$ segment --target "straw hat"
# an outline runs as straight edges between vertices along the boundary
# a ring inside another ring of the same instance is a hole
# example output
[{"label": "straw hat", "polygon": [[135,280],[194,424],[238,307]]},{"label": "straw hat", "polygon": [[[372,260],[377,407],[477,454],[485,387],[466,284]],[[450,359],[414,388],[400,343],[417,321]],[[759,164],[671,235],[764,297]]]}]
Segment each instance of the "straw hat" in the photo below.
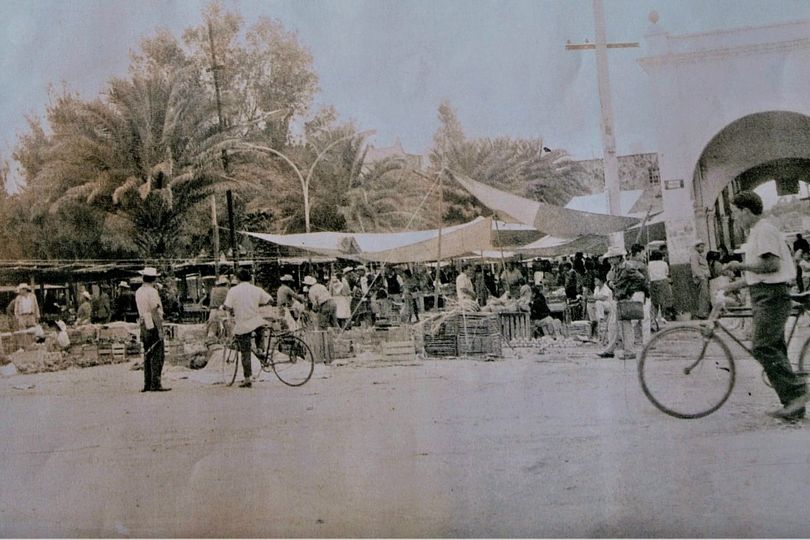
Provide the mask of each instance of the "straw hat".
[{"label": "straw hat", "polygon": [[22,290],[26,290],[31,291],[31,288],[29,284],[25,283],[20,283],[17,287],[17,292],[21,292]]},{"label": "straw hat", "polygon": [[142,276],[149,277],[157,277],[160,275],[155,267],[145,267],[145,268],[137,273],[141,274]]},{"label": "straw hat", "polygon": [[701,239],[696,239],[693,245],[695,247],[697,247],[699,245],[705,245],[705,241]]},{"label": "straw hat", "polygon": [[318,282],[317,281],[314,277],[310,276],[306,276],[303,281],[304,285],[310,286],[314,285]]},{"label": "straw hat", "polygon": [[226,285],[228,284],[228,280],[227,276],[223,275],[219,275],[221,276],[218,276],[215,282],[215,285]]},{"label": "straw hat", "polygon": [[283,282],[293,281],[293,277],[289,274],[284,274],[286,275],[281,276],[280,281]]},{"label": "straw hat", "polygon": [[126,281],[121,281],[118,285],[119,288],[130,288],[130,286],[128,282]]}]

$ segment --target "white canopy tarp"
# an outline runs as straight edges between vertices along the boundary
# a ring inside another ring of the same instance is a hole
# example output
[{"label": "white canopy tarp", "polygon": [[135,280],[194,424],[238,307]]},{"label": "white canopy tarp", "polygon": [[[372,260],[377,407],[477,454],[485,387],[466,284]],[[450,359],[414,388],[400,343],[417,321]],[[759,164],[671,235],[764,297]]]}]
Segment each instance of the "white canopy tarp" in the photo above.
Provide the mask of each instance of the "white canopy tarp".
[{"label": "white canopy tarp", "polygon": [[[428,230],[393,233],[358,233],[324,232],[283,235],[247,232],[241,231],[246,235],[280,245],[302,249],[325,255],[367,261],[394,263],[436,261],[438,253],[439,229]],[[480,217],[465,224],[443,228],[441,232],[442,258],[452,258],[492,248],[491,239],[492,219]]]},{"label": "white canopy tarp", "polygon": [[546,236],[526,245],[517,248],[519,252],[529,256],[552,257],[567,255],[578,252],[594,254],[599,254],[603,253],[607,250],[608,240],[606,236],[593,234],[591,235],[584,235],[574,239],[561,238],[550,236]]},{"label": "white canopy tarp", "polygon": [[506,218],[535,227],[536,229],[561,238],[573,238],[590,234],[604,234],[623,231],[639,222],[638,218],[608,215],[569,209],[524,198],[492,187],[455,172],[451,172],[452,176],[466,189],[486,206],[498,212],[500,218]]}]

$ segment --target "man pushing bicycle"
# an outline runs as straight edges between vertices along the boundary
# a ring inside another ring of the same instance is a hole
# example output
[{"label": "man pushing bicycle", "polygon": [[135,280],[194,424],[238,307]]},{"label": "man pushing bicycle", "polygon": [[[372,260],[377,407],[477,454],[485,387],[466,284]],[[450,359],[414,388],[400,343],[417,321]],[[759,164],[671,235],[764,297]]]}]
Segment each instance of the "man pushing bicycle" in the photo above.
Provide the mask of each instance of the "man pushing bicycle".
[{"label": "man pushing bicycle", "polygon": [[785,327],[791,311],[791,302],[788,283],[795,279],[795,269],[790,251],[779,230],[772,224],[760,218],[764,207],[761,198],[754,192],[744,191],[737,194],[732,203],[732,217],[744,229],[750,229],[745,247],[745,262],[731,261],[725,268],[744,272],[744,278],[720,288],[718,292],[731,291],[749,286],[753,315],[752,351],[757,361],[761,364],[783,407],[768,413],[772,417],[793,421],[802,419],[805,415],[805,405],[810,398],[806,384],[802,378],[793,371],[788,359],[785,337]]},{"label": "man pushing bicycle", "polygon": [[268,305],[273,302],[272,296],[261,288],[250,283],[252,277],[249,270],[243,268],[238,270],[236,276],[239,282],[236,286],[229,289],[222,307],[233,313],[234,319],[233,331],[241,356],[243,371],[243,381],[239,386],[245,388],[251,388],[252,367],[251,362],[251,336],[254,335],[257,348],[262,348],[265,321],[259,310],[260,306]]}]

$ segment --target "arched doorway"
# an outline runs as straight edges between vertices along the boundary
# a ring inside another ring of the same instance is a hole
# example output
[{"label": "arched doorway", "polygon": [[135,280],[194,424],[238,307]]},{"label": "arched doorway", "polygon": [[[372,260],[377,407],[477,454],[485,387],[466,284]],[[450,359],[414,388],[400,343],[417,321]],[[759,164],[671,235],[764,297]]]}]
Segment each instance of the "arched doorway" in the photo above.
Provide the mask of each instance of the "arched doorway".
[{"label": "arched doorway", "polygon": [[748,115],[733,122],[716,134],[705,147],[696,165],[692,186],[695,205],[695,220],[697,236],[706,239],[711,250],[722,244],[731,249],[739,246],[744,240],[736,230],[730,216],[729,205],[735,193],[744,190],[753,190],[769,182],[774,182],[777,196],[798,195],[808,189],[801,186],[810,181],[810,116],[790,111],[769,111]]}]

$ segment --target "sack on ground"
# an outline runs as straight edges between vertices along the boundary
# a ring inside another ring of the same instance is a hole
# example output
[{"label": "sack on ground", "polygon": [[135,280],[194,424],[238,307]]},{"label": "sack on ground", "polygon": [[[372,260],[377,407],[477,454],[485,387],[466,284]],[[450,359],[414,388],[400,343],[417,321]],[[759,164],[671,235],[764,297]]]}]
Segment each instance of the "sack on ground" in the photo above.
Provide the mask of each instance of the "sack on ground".
[{"label": "sack on ground", "polygon": [[644,318],[643,303],[639,301],[627,300],[619,300],[617,303],[617,312],[619,320],[640,320]]}]

